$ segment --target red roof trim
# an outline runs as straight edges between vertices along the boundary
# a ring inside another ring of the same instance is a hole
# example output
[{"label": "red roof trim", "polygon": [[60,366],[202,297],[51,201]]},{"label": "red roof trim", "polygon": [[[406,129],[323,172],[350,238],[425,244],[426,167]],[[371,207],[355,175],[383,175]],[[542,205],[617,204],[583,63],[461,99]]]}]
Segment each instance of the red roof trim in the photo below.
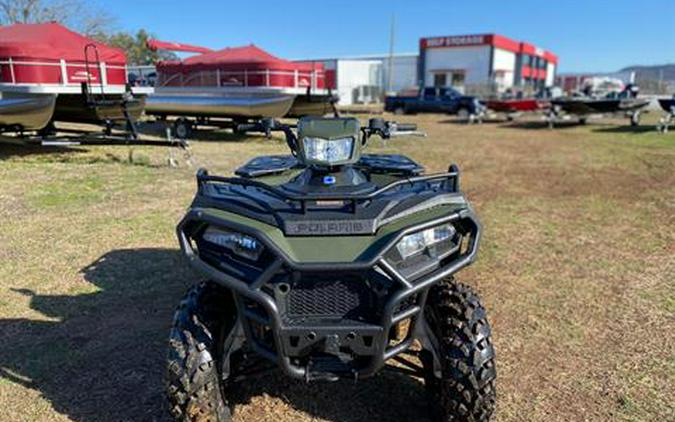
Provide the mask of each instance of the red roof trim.
[{"label": "red roof trim", "polygon": [[520,52],[524,54],[535,55],[536,55],[536,50],[537,50],[535,46],[531,44],[524,42],[520,44]]},{"label": "red roof trim", "polygon": [[544,58],[550,63],[552,63],[556,65],[558,64],[558,56],[551,52],[547,51],[545,51],[544,54]]},{"label": "red roof trim", "polygon": [[520,47],[519,43],[507,37],[496,34],[491,35],[491,43],[494,47],[498,48],[512,52],[517,53],[519,52],[519,47]]}]

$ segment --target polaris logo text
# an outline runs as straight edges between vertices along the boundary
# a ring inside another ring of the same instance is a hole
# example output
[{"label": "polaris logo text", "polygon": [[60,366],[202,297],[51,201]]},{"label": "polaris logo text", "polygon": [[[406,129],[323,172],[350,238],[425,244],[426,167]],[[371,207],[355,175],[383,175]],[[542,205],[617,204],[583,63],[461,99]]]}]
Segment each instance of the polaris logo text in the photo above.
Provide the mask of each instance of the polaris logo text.
[{"label": "polaris logo text", "polygon": [[354,220],[350,221],[328,220],[323,221],[313,221],[287,222],[285,226],[287,235],[339,235],[362,234],[372,234],[374,230],[373,222],[369,220]]}]

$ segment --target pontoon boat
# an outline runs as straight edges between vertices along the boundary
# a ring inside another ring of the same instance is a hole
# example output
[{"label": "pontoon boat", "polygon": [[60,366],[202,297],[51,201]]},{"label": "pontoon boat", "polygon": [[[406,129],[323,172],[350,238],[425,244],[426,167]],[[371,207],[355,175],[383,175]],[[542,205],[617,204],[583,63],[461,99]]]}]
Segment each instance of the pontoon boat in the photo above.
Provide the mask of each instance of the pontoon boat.
[{"label": "pontoon boat", "polygon": [[[324,114],[331,109],[331,104],[336,100],[326,87],[323,65],[315,63],[298,63],[278,58],[253,45],[205,52],[181,61],[164,61],[157,64],[157,83],[154,94],[149,97],[146,106],[146,113],[162,117],[178,117],[180,122],[204,122],[212,118],[227,118],[237,121],[262,118],[276,118],[289,115]],[[180,44],[152,41],[148,46],[176,51],[196,52],[198,48],[193,46],[184,47]]]},{"label": "pontoon boat", "polygon": [[[3,116],[14,115],[11,119],[3,117],[3,125],[39,131],[53,121],[62,121],[82,123],[96,123],[110,125],[116,121],[132,121],[138,118],[143,110],[143,96],[152,91],[147,88],[128,88],[126,58],[123,52],[71,31],[56,23],[39,24],[18,24],[0,27],[0,90],[3,100]],[[17,108],[20,103],[25,108]]]}]

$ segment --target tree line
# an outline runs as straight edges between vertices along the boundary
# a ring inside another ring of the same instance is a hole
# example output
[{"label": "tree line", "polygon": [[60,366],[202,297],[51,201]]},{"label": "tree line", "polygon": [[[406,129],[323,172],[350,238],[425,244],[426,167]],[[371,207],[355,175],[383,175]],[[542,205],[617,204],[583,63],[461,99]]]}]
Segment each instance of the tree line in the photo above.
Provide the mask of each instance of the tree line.
[{"label": "tree line", "polygon": [[160,60],[168,60],[177,58],[173,53],[162,51],[152,51],[147,46],[148,39],[152,38],[152,34],[144,29],[140,29],[135,33],[115,30],[116,19],[106,11],[82,0],[0,0],[0,25],[6,25],[20,23],[34,23],[57,22],[77,32],[124,51],[130,64],[141,65],[153,64]]}]

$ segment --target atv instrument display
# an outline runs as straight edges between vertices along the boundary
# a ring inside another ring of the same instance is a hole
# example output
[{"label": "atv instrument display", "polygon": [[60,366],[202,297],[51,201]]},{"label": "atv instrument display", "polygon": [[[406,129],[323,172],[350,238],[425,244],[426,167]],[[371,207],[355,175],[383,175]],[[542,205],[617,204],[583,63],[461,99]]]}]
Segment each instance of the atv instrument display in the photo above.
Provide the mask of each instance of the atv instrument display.
[{"label": "atv instrument display", "polygon": [[177,229],[181,249],[194,269],[208,280],[189,290],[175,314],[167,366],[167,390],[173,416],[182,421],[230,421],[231,389],[235,383],[274,367],[293,378],[312,380],[362,379],[375,375],[384,368],[423,378],[435,416],[442,421],[488,421],[495,406],[495,376],[494,351],[485,309],[472,289],[455,281],[453,275],[476,259],[481,232],[479,221],[459,187],[459,170],[454,164],[444,173],[425,175],[423,167],[405,156],[362,153],[369,139],[421,134],[416,127],[372,118],[364,128],[355,118],[302,118],[295,127],[268,120],[240,129],[284,133],[292,155],[257,157],[238,169],[235,177],[214,176],[201,169],[197,175],[198,193]]}]

